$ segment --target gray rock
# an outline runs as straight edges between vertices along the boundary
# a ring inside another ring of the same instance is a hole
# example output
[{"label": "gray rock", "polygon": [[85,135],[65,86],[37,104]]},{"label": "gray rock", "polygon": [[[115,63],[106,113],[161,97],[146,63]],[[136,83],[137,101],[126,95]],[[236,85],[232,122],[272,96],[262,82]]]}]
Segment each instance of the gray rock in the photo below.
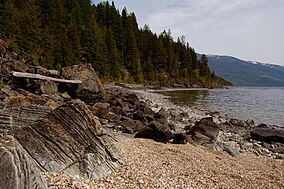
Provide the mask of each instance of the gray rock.
[{"label": "gray rock", "polygon": [[6,107],[2,109],[0,109],[0,128],[8,130],[8,131],[16,129],[17,127],[21,127],[25,126],[29,124],[34,124],[36,120],[47,115],[49,112],[50,114],[51,109],[43,106],[37,105],[31,105],[29,106],[20,107],[12,108],[8,108]]},{"label": "gray rock", "polygon": [[202,118],[199,122],[194,125],[188,133],[189,134],[193,136],[193,138],[196,137],[197,133],[200,135],[201,134],[205,136],[210,138],[211,141],[216,141],[217,138],[220,130],[219,126],[215,123],[214,124],[213,119],[212,117],[208,117],[206,118]]},{"label": "gray rock", "polygon": [[52,81],[44,81],[46,82],[42,82],[40,86],[41,91],[45,94],[53,94],[58,92],[58,88],[56,84],[57,83],[55,83]]},{"label": "gray rock", "polygon": [[268,143],[278,142],[284,144],[284,129],[280,128],[266,127],[268,128],[258,127],[250,131],[250,133],[251,139],[261,141]]},{"label": "gray rock", "polygon": [[43,189],[48,188],[46,180],[41,177],[40,173],[45,170],[35,161],[23,147],[22,145],[18,143],[13,136],[9,135],[4,135],[6,136],[0,137],[0,182],[1,189]]},{"label": "gray rock", "polygon": [[173,143],[176,144],[186,144],[188,141],[187,135],[184,133],[176,133],[175,132],[174,137]]},{"label": "gray rock", "polygon": [[132,118],[126,117],[122,117],[121,120],[122,118],[121,126],[123,126],[123,131],[130,134],[134,133],[144,128],[145,126],[141,121],[130,119]]},{"label": "gray rock", "polygon": [[158,142],[161,142],[166,143],[173,138],[173,135],[167,126],[163,125],[157,121],[152,121],[148,126],[143,128],[142,130],[138,131],[138,132],[135,136],[135,138],[143,138],[152,139]]},{"label": "gray rock", "polygon": [[110,105],[109,103],[97,102],[92,108],[92,113],[97,116],[99,117],[103,117],[105,115],[109,112]]},{"label": "gray rock", "polygon": [[230,146],[226,145],[223,146],[224,151],[225,151],[231,155],[231,156],[236,157],[240,156],[240,152],[239,151],[235,149]]},{"label": "gray rock", "polygon": [[11,79],[11,73],[14,71],[25,72],[28,68],[28,66],[23,63],[18,61],[14,59],[10,56],[9,60],[3,61],[1,65],[1,70],[0,70],[3,77],[3,79],[5,82]]},{"label": "gray rock", "polygon": [[[79,175],[91,178],[99,178],[114,171],[121,162],[113,145],[113,137],[104,133],[100,124],[98,118],[94,117],[85,104],[81,100],[76,100],[65,104],[54,110],[48,114],[43,118],[38,120],[30,126],[24,126],[14,130],[13,135],[26,150],[29,155],[46,171],[51,172],[59,172],[64,174]],[[24,164],[27,162],[21,162]]]},{"label": "gray rock", "polygon": [[62,76],[67,79],[76,80],[81,80],[82,82],[83,83],[75,87],[75,86],[70,88],[70,90],[74,90],[73,92],[75,93],[76,97],[77,97],[86,101],[92,100],[101,99],[105,97],[105,91],[102,85],[100,80],[91,64],[85,64],[81,65],[75,65],[67,67],[62,68]]},{"label": "gray rock", "polygon": [[282,159],[283,161],[284,157],[284,154],[277,154],[276,156],[275,154],[275,159]]}]

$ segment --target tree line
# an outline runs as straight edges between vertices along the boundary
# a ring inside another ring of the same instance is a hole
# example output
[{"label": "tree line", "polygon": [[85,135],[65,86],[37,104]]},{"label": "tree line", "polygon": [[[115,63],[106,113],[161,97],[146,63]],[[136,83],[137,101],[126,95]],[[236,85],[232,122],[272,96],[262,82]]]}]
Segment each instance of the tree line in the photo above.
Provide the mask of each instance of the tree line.
[{"label": "tree line", "polygon": [[179,38],[175,41],[171,35],[171,30],[165,31],[159,34],[153,33],[147,24],[142,28],[138,27],[137,20],[134,12],[129,13],[125,7],[121,12],[115,7],[114,2],[103,2],[93,6],[89,0],[0,0],[0,37],[8,41],[11,49],[17,52],[22,50],[33,55],[35,63],[44,67],[52,69],[59,69],[65,66],[83,63],[91,63],[103,81],[120,81],[141,83],[155,85],[167,85],[176,83],[192,85],[192,84],[211,85],[230,84],[216,75],[209,69],[207,59],[205,55],[198,59],[196,52],[185,40],[183,36]]}]

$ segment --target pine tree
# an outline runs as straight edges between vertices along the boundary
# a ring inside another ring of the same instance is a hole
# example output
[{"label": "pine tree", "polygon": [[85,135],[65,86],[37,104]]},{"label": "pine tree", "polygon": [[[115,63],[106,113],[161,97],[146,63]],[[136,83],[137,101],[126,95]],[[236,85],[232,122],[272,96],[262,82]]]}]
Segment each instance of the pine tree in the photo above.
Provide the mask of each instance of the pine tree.
[{"label": "pine tree", "polygon": [[107,78],[108,74],[107,72],[107,68],[105,68],[105,64],[107,61],[107,53],[106,55],[107,50],[106,43],[105,45],[103,33],[102,31],[96,22],[93,12],[90,16],[90,21],[89,19],[88,24],[86,27],[83,31],[82,40],[81,38],[82,43],[81,62],[86,63],[91,63],[101,78]]},{"label": "pine tree", "polygon": [[145,25],[143,29],[139,29],[135,13],[128,13],[126,8],[122,9],[121,15],[115,7],[114,2],[110,3],[107,1],[92,6],[90,0],[0,0],[0,37],[9,41],[10,45],[14,50],[21,49],[30,53],[34,56],[37,63],[47,68],[60,68],[67,65],[83,63],[91,63],[97,71],[100,77],[105,80],[123,80],[127,79],[132,82],[141,82],[146,81],[152,83],[158,82],[162,85],[177,82],[175,83],[192,84],[197,83],[204,84],[212,82],[225,82],[210,71],[205,54],[198,62],[196,53],[185,40],[184,36],[179,37],[176,42],[172,38],[170,30],[164,31],[158,36],[150,30],[149,26]]},{"label": "pine tree", "polygon": [[118,51],[116,45],[116,43],[114,39],[114,35],[111,27],[107,29],[106,42],[107,47],[108,51],[108,65],[110,76],[111,80],[120,79],[122,78],[121,72],[122,74],[122,68],[120,64],[120,60]]},{"label": "pine tree", "polygon": [[20,16],[17,11],[14,1],[10,0],[0,0],[0,36],[6,39],[15,39],[16,36],[19,31],[18,23],[18,17]]}]

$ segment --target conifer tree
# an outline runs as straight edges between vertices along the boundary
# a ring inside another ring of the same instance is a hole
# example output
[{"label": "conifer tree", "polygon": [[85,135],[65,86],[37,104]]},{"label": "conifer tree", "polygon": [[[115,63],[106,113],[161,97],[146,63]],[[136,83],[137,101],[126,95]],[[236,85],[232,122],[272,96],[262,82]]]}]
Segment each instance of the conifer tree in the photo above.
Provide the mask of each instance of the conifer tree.
[{"label": "conifer tree", "polygon": [[67,65],[83,63],[91,63],[103,80],[120,80],[129,75],[128,81],[156,83],[158,82],[162,85],[166,84],[170,81],[173,83],[192,84],[197,83],[204,84],[212,82],[225,82],[209,70],[208,63],[204,57],[198,61],[197,56],[193,48],[185,41],[185,37],[181,36],[176,42],[172,38],[170,30],[162,32],[159,36],[151,31],[149,26],[145,25],[143,29],[139,29],[135,13],[128,13],[125,7],[121,13],[115,7],[114,2],[110,3],[107,1],[92,6],[90,0],[0,0],[0,37],[9,41],[11,47],[15,50],[20,49],[32,54],[35,58],[36,63],[47,68],[60,68]]},{"label": "conifer tree", "polygon": [[19,16],[15,5],[14,1],[10,0],[0,0],[0,36],[6,39],[13,39],[19,31],[18,22],[18,20],[17,20]]}]

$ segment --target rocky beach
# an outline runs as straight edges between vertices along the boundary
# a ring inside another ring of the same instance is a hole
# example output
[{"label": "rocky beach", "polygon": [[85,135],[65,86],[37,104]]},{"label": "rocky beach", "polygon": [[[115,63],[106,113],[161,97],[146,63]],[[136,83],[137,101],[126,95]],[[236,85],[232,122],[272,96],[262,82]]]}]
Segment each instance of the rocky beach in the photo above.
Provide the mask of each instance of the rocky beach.
[{"label": "rocky beach", "polygon": [[2,189],[18,188],[159,188],[284,188],[284,129],[278,126],[265,124],[255,125],[253,120],[240,120],[223,116],[216,112],[212,112],[175,104],[168,97],[155,93],[148,87],[120,83],[103,85],[90,64],[68,66],[59,71],[50,70],[34,65],[32,57],[24,53],[18,54],[10,51],[4,41],[0,41],[1,74],[0,111],[0,174],[1,178],[0,185]]},{"label": "rocky beach", "polygon": [[[116,141],[115,146],[121,155],[124,163],[115,171],[109,175],[97,180],[86,180],[80,177],[61,175],[50,173],[45,175],[50,184],[51,188],[139,188],[252,188],[283,188],[284,168],[283,154],[275,153],[262,146],[261,142],[252,140],[248,141],[244,141],[243,137],[236,133],[225,130],[220,132],[216,142],[226,144],[233,151],[227,150],[218,145],[208,144],[200,145],[200,141],[187,141],[186,144],[174,144],[172,140],[165,143],[158,142],[148,139],[134,138],[135,134],[124,134],[120,131],[115,131]],[[175,131],[180,132],[190,123],[186,119],[192,120],[193,123],[211,114],[209,111],[205,112],[197,109],[179,106],[170,101],[167,97],[155,93],[151,90],[130,90],[116,86],[119,90],[123,91],[134,92],[142,101],[147,102],[154,111],[158,112],[162,109],[172,115],[175,114],[174,118],[170,117],[177,127]],[[219,115],[214,115],[214,121],[219,124],[227,122],[226,118]],[[246,124],[246,121],[236,120],[232,119],[230,123]],[[178,120],[175,116],[182,114]],[[234,154],[237,150],[240,154]]]}]

